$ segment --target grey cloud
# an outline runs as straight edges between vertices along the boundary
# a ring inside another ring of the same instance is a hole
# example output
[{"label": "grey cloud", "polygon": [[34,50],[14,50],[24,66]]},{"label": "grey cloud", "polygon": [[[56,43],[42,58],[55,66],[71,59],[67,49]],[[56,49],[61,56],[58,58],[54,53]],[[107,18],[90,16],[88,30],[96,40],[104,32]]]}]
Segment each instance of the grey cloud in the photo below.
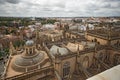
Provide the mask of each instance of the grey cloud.
[{"label": "grey cloud", "polygon": [[100,6],[96,4],[91,4],[93,3],[87,5],[89,6],[86,6],[86,11],[90,11],[89,12],[97,10],[101,7]]},{"label": "grey cloud", "polygon": [[4,4],[8,1],[5,0],[0,0],[0,4]]},{"label": "grey cloud", "polygon": [[0,4],[11,3],[12,4],[16,4],[20,2],[20,0],[0,0]]},{"label": "grey cloud", "polygon": [[116,1],[120,1],[120,0],[101,0],[105,2],[106,1],[112,1],[112,2]]},{"label": "grey cloud", "polygon": [[20,0],[4,0],[9,3],[16,4],[20,2]]},{"label": "grey cloud", "polygon": [[109,3],[104,3],[99,7],[106,8],[110,8],[111,6],[111,4]]},{"label": "grey cloud", "polygon": [[[120,2],[120,0],[99,0],[101,2]],[[98,1],[98,0],[94,0],[97,1]]]},{"label": "grey cloud", "polygon": [[43,7],[42,10],[47,11],[52,11],[52,9],[48,7]]},{"label": "grey cloud", "polygon": [[[109,15],[114,16],[119,15],[120,17],[120,9],[119,11],[120,6],[120,2],[119,2],[120,0],[92,0],[94,1],[86,0],[87,1],[82,0],[78,0],[78,2],[71,0],[65,0],[67,1],[61,0],[56,0],[56,2],[53,1],[55,0],[46,0],[46,2],[43,1],[45,0],[37,0],[39,2],[36,2],[36,0],[29,0],[30,1],[26,0],[0,0],[0,4],[3,4],[1,5],[0,6],[0,16],[4,15],[11,16],[11,15],[14,16],[50,16],[48,17],[53,16],[57,16],[55,17],[60,16],[58,17],[63,16],[67,16],[65,17],[72,16],[107,16]],[[50,2],[47,2],[48,1]],[[7,4],[8,3],[10,4]],[[68,4],[69,3],[71,4]]]}]

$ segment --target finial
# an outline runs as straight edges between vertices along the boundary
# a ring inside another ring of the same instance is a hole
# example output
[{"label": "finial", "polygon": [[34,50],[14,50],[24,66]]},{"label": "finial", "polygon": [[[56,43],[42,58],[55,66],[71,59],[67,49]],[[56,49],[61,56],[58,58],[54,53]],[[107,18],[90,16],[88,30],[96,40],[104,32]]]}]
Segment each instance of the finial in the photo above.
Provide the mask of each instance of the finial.
[{"label": "finial", "polygon": [[80,51],[79,48],[79,43],[78,46],[78,53]]},{"label": "finial", "polygon": [[57,49],[57,53],[60,54],[59,49],[58,47]]}]

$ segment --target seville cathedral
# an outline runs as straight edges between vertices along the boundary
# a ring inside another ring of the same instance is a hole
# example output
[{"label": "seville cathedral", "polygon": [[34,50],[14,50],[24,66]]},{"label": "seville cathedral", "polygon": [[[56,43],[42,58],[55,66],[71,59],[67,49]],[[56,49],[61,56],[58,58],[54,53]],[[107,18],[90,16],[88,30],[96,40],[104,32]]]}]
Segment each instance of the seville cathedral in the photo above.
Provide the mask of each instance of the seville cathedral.
[{"label": "seville cathedral", "polygon": [[[12,41],[10,43],[10,54],[8,58],[4,72],[1,79],[4,80],[87,80],[94,80],[92,79],[88,79],[100,73],[110,69],[115,66],[119,66],[120,62],[120,33],[119,35],[120,30],[116,29],[116,27],[111,27],[111,24],[106,24],[104,30],[102,26],[102,28],[98,28],[90,29],[87,25],[86,31],[79,30],[77,29],[71,30],[66,24],[62,29],[56,30],[48,30],[44,31],[38,28],[35,29],[34,34],[29,30],[26,32],[27,34],[26,40],[24,45],[19,47],[15,48]],[[96,80],[106,80],[104,79],[93,79]],[[119,75],[120,73],[120,72],[118,72]],[[101,78],[104,76],[100,77]],[[117,74],[117,70],[116,73]]]}]

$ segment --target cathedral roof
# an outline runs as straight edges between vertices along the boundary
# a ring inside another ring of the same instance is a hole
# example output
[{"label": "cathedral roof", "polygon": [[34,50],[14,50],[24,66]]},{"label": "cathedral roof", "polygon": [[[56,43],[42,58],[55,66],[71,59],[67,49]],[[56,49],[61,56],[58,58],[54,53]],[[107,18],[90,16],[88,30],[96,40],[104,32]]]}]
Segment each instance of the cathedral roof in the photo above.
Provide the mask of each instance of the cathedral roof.
[{"label": "cathedral roof", "polygon": [[79,50],[83,50],[83,46],[80,44],[76,44],[78,43],[74,44],[76,43],[69,43],[65,46],[72,52],[77,52],[79,47]]},{"label": "cathedral roof", "polygon": [[50,48],[50,52],[53,56],[56,55],[64,55],[69,54],[69,52],[66,48],[62,48],[58,46],[54,45]]},{"label": "cathedral roof", "polygon": [[88,42],[82,41],[79,43],[69,43],[65,46],[72,52],[77,52],[79,48],[80,52],[81,51],[85,49],[86,48],[90,48],[88,49],[93,48],[95,47],[95,43],[93,42]]}]

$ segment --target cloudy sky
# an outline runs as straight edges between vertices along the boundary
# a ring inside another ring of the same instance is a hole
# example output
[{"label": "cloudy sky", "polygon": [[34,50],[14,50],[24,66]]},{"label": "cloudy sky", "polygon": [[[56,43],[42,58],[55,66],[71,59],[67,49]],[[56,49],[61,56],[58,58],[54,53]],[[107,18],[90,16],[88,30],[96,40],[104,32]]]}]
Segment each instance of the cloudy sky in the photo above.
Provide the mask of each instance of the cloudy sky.
[{"label": "cloudy sky", "polygon": [[19,16],[17,17],[21,16],[34,17],[70,17],[93,16],[120,16],[120,0],[0,0],[0,16]]}]

